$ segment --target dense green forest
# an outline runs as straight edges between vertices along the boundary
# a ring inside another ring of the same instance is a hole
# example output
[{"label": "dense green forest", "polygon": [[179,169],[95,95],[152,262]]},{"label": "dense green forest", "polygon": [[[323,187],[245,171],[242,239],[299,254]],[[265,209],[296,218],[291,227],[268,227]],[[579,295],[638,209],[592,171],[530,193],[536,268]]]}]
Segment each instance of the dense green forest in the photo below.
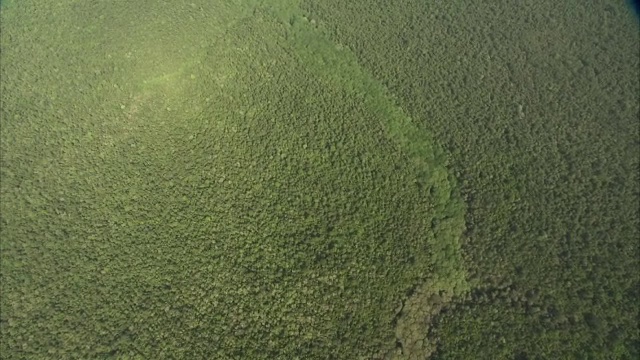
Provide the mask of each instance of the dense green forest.
[{"label": "dense green forest", "polygon": [[446,2],[402,0],[369,2],[305,1],[305,8],[333,40],[357,53],[359,63],[384,84],[421,128],[428,129],[448,152],[468,208],[463,249],[473,291],[456,300],[453,306],[440,314],[430,335],[439,339],[438,358],[638,358],[640,350],[638,330],[639,210],[639,42],[637,20],[620,4],[609,1],[526,1]]},{"label": "dense green forest", "polygon": [[0,3],[0,358],[7,359],[527,359],[634,359],[640,356],[639,308],[640,290],[640,39],[637,20],[621,3],[610,1],[346,1],[325,0],[53,1],[20,0]]}]

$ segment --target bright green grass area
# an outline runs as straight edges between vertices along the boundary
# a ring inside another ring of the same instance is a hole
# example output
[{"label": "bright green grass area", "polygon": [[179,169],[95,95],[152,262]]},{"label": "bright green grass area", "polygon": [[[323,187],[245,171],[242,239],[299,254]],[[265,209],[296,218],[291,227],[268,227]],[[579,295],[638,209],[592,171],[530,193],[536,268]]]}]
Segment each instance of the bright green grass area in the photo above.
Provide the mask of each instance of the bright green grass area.
[{"label": "bright green grass area", "polygon": [[431,313],[454,295],[468,291],[458,243],[464,228],[464,208],[443,154],[392,99],[384,88],[357,65],[354,55],[326,39],[297,11],[298,2],[176,2],[96,3],[23,1],[3,10],[1,141],[2,344],[0,352],[10,357],[288,359],[392,357],[398,339],[418,354],[433,351],[423,340]]}]

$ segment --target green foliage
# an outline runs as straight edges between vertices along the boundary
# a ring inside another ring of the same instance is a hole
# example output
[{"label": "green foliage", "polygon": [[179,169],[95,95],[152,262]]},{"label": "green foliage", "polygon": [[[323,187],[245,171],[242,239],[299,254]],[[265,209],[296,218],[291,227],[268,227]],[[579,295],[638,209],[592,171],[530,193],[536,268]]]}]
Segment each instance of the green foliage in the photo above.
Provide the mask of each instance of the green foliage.
[{"label": "green foliage", "polygon": [[[431,137],[394,104],[386,90],[358,66],[355,56],[327,40],[298,10],[295,3],[228,2],[215,5],[195,2],[166,6],[149,1],[143,11],[114,4],[61,2],[55,5],[25,1],[2,18],[11,20],[3,27],[2,96],[2,230],[2,339],[0,352],[7,357],[292,359],[381,357],[395,347],[397,319],[410,318],[423,322],[430,317],[420,306],[406,306],[403,315],[397,312],[398,304],[423,298],[408,296],[420,285],[426,297],[438,292],[463,293],[467,287],[458,240],[464,229],[464,206],[442,156]],[[407,331],[402,336],[417,337],[421,332]]]},{"label": "green foliage", "polygon": [[432,357],[445,359],[638,358],[640,333],[637,327],[640,254],[640,186],[638,78],[637,30],[621,9],[603,2],[349,1],[145,1],[130,3],[25,0],[2,4],[0,43],[0,236],[2,291],[0,295],[0,355],[9,358],[407,359]]},{"label": "green foliage", "polygon": [[454,1],[448,2],[400,1],[303,1],[303,8],[335,42],[357,54],[358,62],[386,86],[417,126],[430,132],[447,153],[469,209],[466,219],[467,234],[462,245],[474,296],[461,295],[448,311],[442,313],[430,336],[441,345],[436,358],[466,359],[471,358],[637,358],[640,351],[637,323],[640,252],[638,245],[640,222],[638,98],[640,91],[637,48],[638,40],[637,21],[621,7],[605,2],[504,1],[492,2]]}]

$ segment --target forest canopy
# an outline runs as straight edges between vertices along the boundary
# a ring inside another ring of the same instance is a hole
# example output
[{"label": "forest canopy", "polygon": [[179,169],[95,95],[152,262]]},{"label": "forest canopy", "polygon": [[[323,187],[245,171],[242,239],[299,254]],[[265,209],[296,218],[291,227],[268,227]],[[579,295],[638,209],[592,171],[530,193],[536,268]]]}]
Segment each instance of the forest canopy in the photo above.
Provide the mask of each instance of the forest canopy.
[{"label": "forest canopy", "polygon": [[640,356],[640,335],[637,325],[640,282],[640,132],[639,125],[640,65],[638,21],[625,7],[605,1],[353,1],[261,0],[95,2],[22,0],[0,2],[0,306],[0,357],[11,359],[51,358],[326,359],[633,359]]}]

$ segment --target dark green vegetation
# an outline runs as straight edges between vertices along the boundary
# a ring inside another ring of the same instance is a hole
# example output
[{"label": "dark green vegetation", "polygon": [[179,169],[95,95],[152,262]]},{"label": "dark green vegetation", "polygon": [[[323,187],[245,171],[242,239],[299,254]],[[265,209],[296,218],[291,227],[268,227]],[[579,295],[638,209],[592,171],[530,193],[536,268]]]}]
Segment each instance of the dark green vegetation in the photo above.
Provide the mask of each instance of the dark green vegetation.
[{"label": "dark green vegetation", "polygon": [[195,1],[122,3],[24,0],[3,8],[0,68],[1,132],[1,355],[6,358],[421,359],[426,357],[463,359],[632,358],[638,354],[638,170],[638,53],[637,25],[617,7],[597,4],[587,9],[578,4],[491,2],[489,7],[475,2],[385,1]]},{"label": "dark green vegetation", "polygon": [[468,206],[466,237],[462,245],[473,291],[460,298],[438,318],[437,325],[429,335],[441,344],[436,358],[447,359],[562,359],[634,359],[640,356],[638,324],[639,275],[639,109],[639,42],[637,22],[624,6],[610,1],[366,1],[308,1],[303,6],[333,40],[357,53],[360,64],[385,84],[420,128],[428,129],[448,152]]}]

